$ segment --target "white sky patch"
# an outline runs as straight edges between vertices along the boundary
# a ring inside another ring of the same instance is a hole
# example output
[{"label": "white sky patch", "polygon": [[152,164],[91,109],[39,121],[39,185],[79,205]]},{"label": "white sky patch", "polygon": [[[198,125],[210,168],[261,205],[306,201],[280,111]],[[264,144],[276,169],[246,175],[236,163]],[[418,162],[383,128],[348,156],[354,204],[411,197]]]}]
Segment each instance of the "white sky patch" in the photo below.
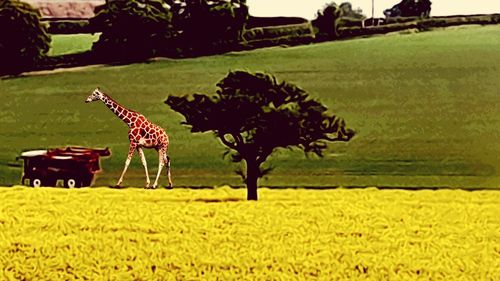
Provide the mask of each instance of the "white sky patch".
[{"label": "white sky patch", "polygon": [[[250,14],[254,16],[296,16],[311,19],[315,18],[316,12],[320,9],[327,3],[332,2],[325,0],[247,0],[250,10]],[[431,0],[432,4],[431,15],[435,16],[448,15],[456,15],[500,13],[500,0]],[[390,8],[402,0],[374,0],[375,13],[375,17],[383,17],[383,10]],[[365,15],[371,18],[372,4],[372,0],[353,0],[349,1],[354,8],[360,7]],[[334,1],[339,4],[345,1]]]}]

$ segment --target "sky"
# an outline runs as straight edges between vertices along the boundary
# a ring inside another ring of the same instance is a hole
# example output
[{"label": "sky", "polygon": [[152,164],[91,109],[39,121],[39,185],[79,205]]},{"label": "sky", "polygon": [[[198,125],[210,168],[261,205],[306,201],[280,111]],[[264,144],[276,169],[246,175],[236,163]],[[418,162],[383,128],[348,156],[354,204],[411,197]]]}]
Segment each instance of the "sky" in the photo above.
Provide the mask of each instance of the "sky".
[{"label": "sky", "polygon": [[[315,17],[317,10],[321,9],[325,4],[333,1],[323,0],[247,0],[250,10],[250,14],[254,16],[297,16],[309,19],[313,19]],[[446,15],[496,13],[500,13],[500,0],[431,0],[432,6],[431,15],[436,16]],[[360,7],[365,15],[371,18],[372,0],[357,0],[345,1],[334,1],[338,4],[344,2],[350,2],[354,8]],[[375,17],[384,17],[382,11],[402,1],[400,0],[374,0],[375,4]]]}]

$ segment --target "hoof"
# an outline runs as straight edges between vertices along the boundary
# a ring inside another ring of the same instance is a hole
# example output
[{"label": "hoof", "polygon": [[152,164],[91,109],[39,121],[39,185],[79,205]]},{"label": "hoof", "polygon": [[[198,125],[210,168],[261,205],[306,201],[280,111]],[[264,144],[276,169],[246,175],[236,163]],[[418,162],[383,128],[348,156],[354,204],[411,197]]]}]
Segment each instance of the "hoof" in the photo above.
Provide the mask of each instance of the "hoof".
[{"label": "hoof", "polygon": [[115,186],[111,186],[111,188],[118,189],[122,189],[123,187],[119,185],[113,185]]},{"label": "hoof", "polygon": [[171,184],[170,184],[165,188],[169,189],[173,189],[173,185]]}]

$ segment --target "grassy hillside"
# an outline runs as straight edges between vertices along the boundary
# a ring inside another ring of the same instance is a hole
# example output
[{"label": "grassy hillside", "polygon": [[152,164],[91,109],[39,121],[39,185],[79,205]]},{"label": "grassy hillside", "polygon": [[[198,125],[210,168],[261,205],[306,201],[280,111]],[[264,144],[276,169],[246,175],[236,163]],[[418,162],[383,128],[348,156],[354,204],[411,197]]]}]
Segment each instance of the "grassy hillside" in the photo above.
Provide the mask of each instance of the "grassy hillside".
[{"label": "grassy hillside", "polygon": [[52,56],[68,54],[76,53],[90,50],[92,46],[93,42],[97,41],[99,37],[99,34],[93,34],[95,35],[87,34],[67,34],[63,35],[51,35],[52,42],[51,43],[51,48],[48,55]]},{"label": "grassy hillside", "polygon": [[[0,182],[5,185],[19,183],[21,168],[7,166],[22,150],[66,145],[70,144],[111,148],[113,156],[102,162],[105,171],[98,180],[97,185],[114,184],[121,171],[128,147],[127,127],[102,104],[84,104],[84,99],[96,86],[100,86],[110,95],[125,106],[143,113],[153,121],[163,126],[171,136],[171,152],[174,183],[178,185],[205,185],[240,184],[240,180],[232,172],[236,166],[221,159],[223,147],[211,134],[194,135],[181,125],[182,117],[162,103],[168,95],[181,95],[199,92],[213,92],[216,84],[230,70],[268,71],[278,77],[297,84],[320,99],[358,131],[357,137],[347,144],[332,144],[324,159],[306,158],[298,151],[283,151],[275,155],[271,162],[277,168],[262,185],[353,185],[495,187],[500,186],[500,130],[500,79],[500,51],[500,26],[444,30],[419,34],[387,36],[287,48],[274,48],[193,59],[160,61],[133,65],[96,67],[69,72],[0,80],[0,93],[3,101],[0,105]],[[144,178],[142,166],[136,156],[124,184],[144,185]],[[156,153],[147,152],[151,174],[157,165]]]},{"label": "grassy hillside", "polygon": [[100,188],[79,190],[15,188],[0,188],[0,263],[3,278],[7,280],[214,280],[218,278],[226,280],[439,280],[500,280],[498,257],[500,246],[498,236],[500,191],[382,191],[375,189],[313,191],[301,190],[261,190],[262,200],[257,203],[241,201],[246,196],[243,189],[190,190],[183,189],[147,191],[134,189],[118,190]]}]

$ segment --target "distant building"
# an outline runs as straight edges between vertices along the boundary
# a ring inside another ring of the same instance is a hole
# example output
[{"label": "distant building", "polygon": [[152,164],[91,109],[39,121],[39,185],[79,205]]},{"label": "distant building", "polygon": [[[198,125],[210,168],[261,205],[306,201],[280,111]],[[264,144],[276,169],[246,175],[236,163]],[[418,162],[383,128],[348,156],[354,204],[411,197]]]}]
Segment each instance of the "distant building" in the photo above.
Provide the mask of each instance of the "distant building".
[{"label": "distant building", "polygon": [[41,14],[43,19],[88,19],[94,17],[94,8],[105,3],[105,0],[67,0],[69,1],[61,0],[21,0],[30,4],[39,10]]}]

